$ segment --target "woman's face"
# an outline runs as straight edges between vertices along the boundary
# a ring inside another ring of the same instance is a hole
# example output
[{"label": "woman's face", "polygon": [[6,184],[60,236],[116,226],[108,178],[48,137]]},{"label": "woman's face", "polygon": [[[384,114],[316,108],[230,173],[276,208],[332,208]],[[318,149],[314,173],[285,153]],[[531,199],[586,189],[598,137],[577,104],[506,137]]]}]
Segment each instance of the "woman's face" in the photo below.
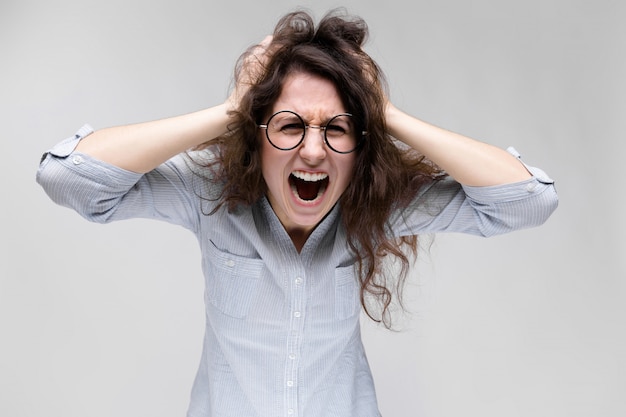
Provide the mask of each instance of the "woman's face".
[{"label": "woman's face", "polygon": [[[309,234],[314,228],[331,210],[347,187],[352,178],[355,161],[355,152],[344,154],[337,153],[328,148],[324,141],[324,131],[317,129],[306,129],[305,139],[297,148],[287,151],[277,149],[268,142],[264,130],[260,129],[262,172],[268,188],[268,199],[275,213],[289,234],[302,233]],[[315,75],[304,73],[295,73],[286,78],[282,91],[274,105],[271,114],[281,110],[290,110],[299,114],[307,125],[324,125],[334,116],[351,110],[345,108],[335,87],[330,81]]]}]

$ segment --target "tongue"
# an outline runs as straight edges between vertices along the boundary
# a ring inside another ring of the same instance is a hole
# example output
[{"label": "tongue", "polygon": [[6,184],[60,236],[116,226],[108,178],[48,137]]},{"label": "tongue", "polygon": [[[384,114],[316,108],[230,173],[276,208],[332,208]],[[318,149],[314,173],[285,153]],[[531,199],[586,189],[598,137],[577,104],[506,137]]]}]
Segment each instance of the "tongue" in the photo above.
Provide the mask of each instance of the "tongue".
[{"label": "tongue", "polygon": [[296,187],[299,197],[304,200],[312,200],[317,197],[320,186],[320,182],[313,182],[301,180],[296,178],[294,182],[295,182]]}]

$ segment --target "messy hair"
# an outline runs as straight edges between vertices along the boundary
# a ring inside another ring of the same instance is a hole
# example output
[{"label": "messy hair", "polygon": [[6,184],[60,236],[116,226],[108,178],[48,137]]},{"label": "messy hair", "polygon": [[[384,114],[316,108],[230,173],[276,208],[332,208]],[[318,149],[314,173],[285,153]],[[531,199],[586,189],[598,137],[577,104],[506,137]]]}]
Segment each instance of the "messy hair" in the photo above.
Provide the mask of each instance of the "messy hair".
[{"label": "messy hair", "polygon": [[[423,186],[439,177],[440,172],[435,166],[415,151],[399,146],[387,132],[385,124],[386,86],[383,73],[375,62],[362,48],[368,36],[368,26],[361,18],[349,15],[339,9],[326,14],[316,26],[311,16],[302,10],[287,14],[276,25],[263,68],[240,101],[238,108],[232,112],[233,121],[227,134],[208,143],[215,152],[215,160],[211,163],[216,179],[224,185],[215,211],[224,206],[231,210],[240,205],[252,205],[266,194],[267,188],[261,170],[261,158],[257,127],[268,114],[280,94],[285,79],[291,74],[300,72],[318,76],[333,82],[347,110],[354,115],[358,131],[367,131],[367,137],[356,151],[353,179],[339,200],[342,221],[347,233],[349,246],[356,259],[357,274],[360,282],[360,299],[365,312],[372,319],[390,326],[390,306],[395,298],[402,305],[402,290],[412,258],[417,255],[418,241],[417,236],[394,237],[388,234],[388,222],[393,211],[407,206]],[[400,270],[392,273],[383,267],[383,262],[389,254],[399,260]],[[235,73],[235,81],[241,76],[244,62],[253,55],[253,47],[239,58]]]}]

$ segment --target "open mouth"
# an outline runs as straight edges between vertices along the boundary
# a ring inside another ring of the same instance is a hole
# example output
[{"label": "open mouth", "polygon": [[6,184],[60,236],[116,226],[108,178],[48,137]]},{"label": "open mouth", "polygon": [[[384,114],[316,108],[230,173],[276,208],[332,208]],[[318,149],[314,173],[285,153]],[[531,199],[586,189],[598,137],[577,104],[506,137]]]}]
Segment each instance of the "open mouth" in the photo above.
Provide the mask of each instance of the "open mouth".
[{"label": "open mouth", "polygon": [[322,196],[326,190],[329,182],[328,174],[324,173],[311,173],[300,171],[294,171],[289,177],[289,181],[293,194],[300,200],[304,202],[313,202]]}]

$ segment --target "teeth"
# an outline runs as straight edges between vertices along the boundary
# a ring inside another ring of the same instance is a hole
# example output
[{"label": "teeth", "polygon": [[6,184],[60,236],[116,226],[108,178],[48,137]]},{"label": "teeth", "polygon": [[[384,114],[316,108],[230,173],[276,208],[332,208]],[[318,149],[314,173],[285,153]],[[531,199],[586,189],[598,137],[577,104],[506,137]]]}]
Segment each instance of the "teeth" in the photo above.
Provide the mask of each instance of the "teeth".
[{"label": "teeth", "polygon": [[295,171],[291,174],[297,178],[305,181],[312,182],[320,181],[326,179],[329,175],[325,173],[312,173],[300,171]]}]

